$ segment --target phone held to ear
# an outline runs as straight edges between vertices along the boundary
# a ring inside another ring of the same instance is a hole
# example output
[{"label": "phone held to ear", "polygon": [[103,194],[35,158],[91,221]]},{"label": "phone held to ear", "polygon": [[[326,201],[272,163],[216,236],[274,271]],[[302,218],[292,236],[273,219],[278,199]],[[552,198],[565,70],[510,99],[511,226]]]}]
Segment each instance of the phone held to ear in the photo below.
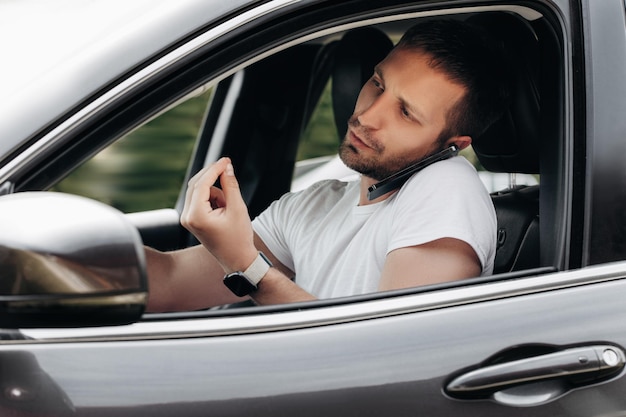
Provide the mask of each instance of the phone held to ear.
[{"label": "phone held to ear", "polygon": [[368,200],[371,201],[389,192],[401,187],[412,175],[419,171],[436,162],[447,159],[458,154],[459,148],[455,145],[451,145],[451,146],[441,151],[427,157],[405,168],[373,185],[368,188]]}]

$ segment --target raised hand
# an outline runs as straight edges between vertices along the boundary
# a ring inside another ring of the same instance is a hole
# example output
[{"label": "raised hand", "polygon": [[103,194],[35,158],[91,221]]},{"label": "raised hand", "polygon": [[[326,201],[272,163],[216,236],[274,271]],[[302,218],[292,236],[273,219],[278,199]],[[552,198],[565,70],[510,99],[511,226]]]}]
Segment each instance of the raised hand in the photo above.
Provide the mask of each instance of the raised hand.
[{"label": "raised hand", "polygon": [[[198,238],[201,243],[215,256],[227,273],[239,270],[244,270],[253,262],[257,255],[257,250],[254,245],[254,236],[247,208],[241,194],[232,163],[229,158],[222,158],[212,165],[198,172],[189,182],[183,211],[181,215],[181,224]],[[219,178],[221,189],[214,185]]]}]

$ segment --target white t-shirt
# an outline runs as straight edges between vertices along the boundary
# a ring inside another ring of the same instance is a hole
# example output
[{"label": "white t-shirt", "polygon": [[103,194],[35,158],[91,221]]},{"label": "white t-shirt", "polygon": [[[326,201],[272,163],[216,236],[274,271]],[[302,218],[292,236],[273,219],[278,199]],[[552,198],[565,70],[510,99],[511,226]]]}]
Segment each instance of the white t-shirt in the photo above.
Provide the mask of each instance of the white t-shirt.
[{"label": "white t-shirt", "polygon": [[386,255],[395,249],[422,244],[444,237],[456,238],[467,242],[475,251],[482,265],[482,275],[492,274],[496,243],[496,215],[491,199],[472,165],[464,157],[455,157],[431,165],[412,177],[401,189],[383,202],[359,207],[359,182],[322,181],[300,192],[287,194],[275,202],[253,221],[253,228],[269,249],[279,261],[296,273],[296,284],[320,299],[368,293],[377,291]]}]

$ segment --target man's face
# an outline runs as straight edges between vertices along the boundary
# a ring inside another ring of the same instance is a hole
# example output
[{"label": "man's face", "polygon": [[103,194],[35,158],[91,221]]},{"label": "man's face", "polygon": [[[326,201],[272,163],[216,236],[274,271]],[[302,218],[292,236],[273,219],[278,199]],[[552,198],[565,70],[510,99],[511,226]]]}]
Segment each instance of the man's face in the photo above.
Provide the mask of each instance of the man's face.
[{"label": "man's face", "polygon": [[[442,144],[437,143],[440,134],[446,126],[446,114],[464,95],[465,87],[452,82],[441,72],[428,66],[428,55],[404,49],[396,49],[377,66],[374,74],[363,87],[357,100],[354,113],[349,122],[348,131],[340,147],[339,155],[346,165],[367,177],[379,181],[405,167],[442,148]],[[443,145],[453,143],[452,138]]]}]

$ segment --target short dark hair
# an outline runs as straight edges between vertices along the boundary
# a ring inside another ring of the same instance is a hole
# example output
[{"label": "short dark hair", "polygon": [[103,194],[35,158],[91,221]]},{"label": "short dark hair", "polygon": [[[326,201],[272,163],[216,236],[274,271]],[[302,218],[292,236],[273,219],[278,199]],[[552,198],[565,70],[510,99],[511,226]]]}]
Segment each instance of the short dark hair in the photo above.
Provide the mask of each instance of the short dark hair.
[{"label": "short dark hair", "polygon": [[465,95],[447,114],[447,126],[439,137],[440,145],[452,136],[469,135],[475,140],[493,123],[502,116],[509,103],[509,95],[508,66],[503,49],[479,27],[462,21],[449,19],[438,19],[421,22],[410,28],[403,36],[396,46],[397,48],[420,51],[430,56],[430,67],[444,71],[450,80],[464,86],[466,90]]}]

